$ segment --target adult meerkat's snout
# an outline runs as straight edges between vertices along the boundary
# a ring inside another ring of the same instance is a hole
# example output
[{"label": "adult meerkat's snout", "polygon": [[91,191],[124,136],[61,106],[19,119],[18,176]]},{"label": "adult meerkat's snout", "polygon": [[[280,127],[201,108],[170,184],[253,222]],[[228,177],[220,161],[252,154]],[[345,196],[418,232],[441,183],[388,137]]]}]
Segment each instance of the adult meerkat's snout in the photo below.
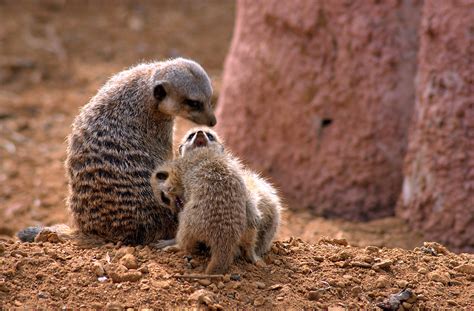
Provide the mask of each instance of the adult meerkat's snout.
[{"label": "adult meerkat's snout", "polygon": [[[210,79],[204,70],[198,63],[185,59],[179,58],[170,61],[156,70],[153,80],[153,95],[156,101],[159,112],[172,116],[178,116],[192,121],[195,123],[212,127],[217,123],[211,103],[212,92],[213,92]],[[170,64],[176,65],[171,67]]]}]

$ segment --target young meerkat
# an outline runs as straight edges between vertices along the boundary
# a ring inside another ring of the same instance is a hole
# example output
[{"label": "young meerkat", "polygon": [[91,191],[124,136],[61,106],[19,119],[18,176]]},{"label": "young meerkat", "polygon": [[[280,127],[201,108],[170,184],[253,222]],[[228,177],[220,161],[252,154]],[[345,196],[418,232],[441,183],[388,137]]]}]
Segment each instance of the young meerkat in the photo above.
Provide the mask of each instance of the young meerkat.
[{"label": "young meerkat", "polygon": [[[206,274],[217,274],[226,272],[236,256],[240,252],[243,258],[255,263],[258,257],[255,253],[255,244],[257,237],[256,225],[259,218],[253,199],[246,187],[241,174],[243,168],[239,161],[226,152],[222,144],[216,140],[215,134],[210,131],[198,129],[188,133],[183,140],[179,149],[180,156],[176,159],[166,163],[155,170],[152,179],[152,186],[160,201],[164,199],[166,205],[173,197],[175,211],[179,211],[179,224],[176,239],[179,248],[187,252],[194,252],[202,242],[210,248],[211,259],[206,269]],[[181,208],[177,203],[180,199],[184,203]]]},{"label": "young meerkat", "polygon": [[[68,139],[66,166],[69,189],[67,204],[72,214],[78,233],[103,241],[122,242],[126,244],[146,244],[174,237],[178,225],[177,214],[160,204],[155,198],[150,183],[150,177],[154,168],[172,157],[172,137],[174,117],[179,116],[200,124],[215,125],[216,121],[211,104],[212,89],[210,79],[202,67],[195,62],[187,59],[178,58],[161,62],[144,63],[114,75],[82,109],[73,124],[71,133]],[[22,229],[18,235],[22,241],[32,241],[42,228],[33,228]]]},{"label": "young meerkat", "polygon": [[[179,157],[184,158],[191,158],[192,161],[186,160],[188,166],[200,161],[191,151],[195,148],[212,146],[215,151],[226,156],[222,160],[226,161],[232,166],[236,168],[235,173],[242,178],[246,191],[246,203],[245,210],[247,217],[246,222],[247,228],[239,245],[243,255],[255,253],[257,259],[262,256],[270,249],[272,240],[280,223],[281,205],[277,192],[272,186],[257,174],[243,167],[240,162],[227,152],[217,134],[212,129],[198,128],[189,131],[185,136],[179,150]],[[167,206],[176,212],[186,210],[188,200],[192,198],[187,194],[189,186],[183,182],[184,174],[193,174],[197,171],[205,176],[207,167],[193,167],[194,172],[185,172],[183,165],[176,165],[180,159],[168,162],[155,170],[151,182],[155,195],[162,205]],[[202,200],[211,200],[215,197],[226,196],[225,189],[216,188],[211,197],[202,196]],[[163,247],[175,244],[176,240],[172,239],[157,244]],[[199,187],[207,182],[195,178],[200,184],[190,185],[198,191],[203,191]],[[180,214],[180,222],[185,219],[186,214]],[[179,239],[177,244],[181,246]]]}]

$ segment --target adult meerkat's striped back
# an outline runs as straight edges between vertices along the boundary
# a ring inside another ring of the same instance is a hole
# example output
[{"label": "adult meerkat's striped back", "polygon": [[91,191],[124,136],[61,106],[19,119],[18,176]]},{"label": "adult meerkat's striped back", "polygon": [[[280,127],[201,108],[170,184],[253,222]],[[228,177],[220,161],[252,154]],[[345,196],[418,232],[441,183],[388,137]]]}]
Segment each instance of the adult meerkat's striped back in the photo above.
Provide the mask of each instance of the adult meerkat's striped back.
[{"label": "adult meerkat's striped back", "polygon": [[110,241],[120,241],[130,244],[149,243],[162,239],[174,237],[177,227],[177,215],[169,209],[159,205],[153,194],[150,184],[150,177],[154,168],[172,157],[172,142],[173,120],[177,115],[200,124],[212,126],[217,122],[211,106],[212,89],[209,77],[200,65],[190,60],[179,58],[167,61],[141,64],[119,73],[112,77],[83,108],[73,124],[72,132],[68,140],[66,167],[69,187],[68,204],[79,232]]}]

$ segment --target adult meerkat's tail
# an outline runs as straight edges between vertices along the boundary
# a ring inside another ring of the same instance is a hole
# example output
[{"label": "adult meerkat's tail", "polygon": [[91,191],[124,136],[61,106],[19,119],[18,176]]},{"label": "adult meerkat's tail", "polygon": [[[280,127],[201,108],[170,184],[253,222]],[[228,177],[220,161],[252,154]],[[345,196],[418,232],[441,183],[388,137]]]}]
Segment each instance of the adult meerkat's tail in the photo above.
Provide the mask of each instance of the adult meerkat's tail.
[{"label": "adult meerkat's tail", "polygon": [[53,239],[61,241],[72,241],[76,244],[87,246],[97,246],[105,244],[105,240],[101,239],[100,237],[96,236],[87,235],[76,230],[72,228],[65,224],[59,224],[55,225],[46,227],[42,226],[36,226],[28,227],[17,232],[17,237],[23,242],[31,242],[51,241],[50,239],[53,233]]}]

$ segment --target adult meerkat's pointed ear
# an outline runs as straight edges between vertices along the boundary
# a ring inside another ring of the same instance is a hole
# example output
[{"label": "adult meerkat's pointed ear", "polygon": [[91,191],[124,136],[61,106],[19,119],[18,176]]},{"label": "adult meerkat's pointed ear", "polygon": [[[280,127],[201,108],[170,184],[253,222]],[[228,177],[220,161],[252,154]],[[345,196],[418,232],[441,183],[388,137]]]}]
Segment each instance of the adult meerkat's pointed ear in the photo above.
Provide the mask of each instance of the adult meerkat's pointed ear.
[{"label": "adult meerkat's pointed ear", "polygon": [[168,93],[167,89],[168,87],[168,83],[165,81],[158,81],[155,85],[153,91],[153,95],[155,99],[159,102],[163,101],[166,97]]}]

